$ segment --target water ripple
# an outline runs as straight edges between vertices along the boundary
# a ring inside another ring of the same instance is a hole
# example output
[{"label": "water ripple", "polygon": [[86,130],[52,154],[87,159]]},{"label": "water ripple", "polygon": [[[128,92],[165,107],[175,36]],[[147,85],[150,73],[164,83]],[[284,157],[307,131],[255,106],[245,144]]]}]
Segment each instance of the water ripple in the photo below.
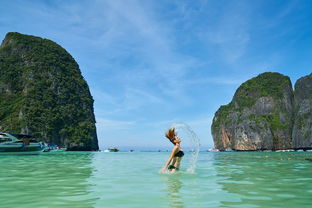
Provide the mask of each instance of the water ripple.
[{"label": "water ripple", "polygon": [[94,207],[139,208],[154,207],[160,208],[164,207],[182,208],[194,207],[198,208],[215,207],[284,207],[285,199],[289,207],[311,207],[312,180],[311,173],[312,163],[303,159],[312,157],[312,153],[235,153],[200,153],[197,168],[194,174],[188,174],[182,160],[181,172],[177,174],[159,174],[159,170],[166,161],[170,153],[87,153],[79,152],[73,153],[67,152],[65,153],[36,155],[32,156],[0,156],[0,193],[1,207],[21,207],[25,208],[36,207],[79,207],[83,208]]}]

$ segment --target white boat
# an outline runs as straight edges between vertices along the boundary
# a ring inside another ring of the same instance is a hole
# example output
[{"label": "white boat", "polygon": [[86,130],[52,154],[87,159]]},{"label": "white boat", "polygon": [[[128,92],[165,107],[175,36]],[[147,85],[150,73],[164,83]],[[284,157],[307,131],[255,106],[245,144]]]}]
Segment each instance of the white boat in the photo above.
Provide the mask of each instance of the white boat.
[{"label": "white boat", "polygon": [[120,150],[115,147],[113,148],[109,148],[103,151],[104,152],[117,152]]},{"label": "white boat", "polygon": [[3,133],[0,133],[0,153],[41,153],[44,148],[44,144],[40,142],[37,141],[33,136],[24,134]]},{"label": "white boat", "polygon": [[211,148],[206,151],[210,152],[219,152],[219,150],[214,148]]}]

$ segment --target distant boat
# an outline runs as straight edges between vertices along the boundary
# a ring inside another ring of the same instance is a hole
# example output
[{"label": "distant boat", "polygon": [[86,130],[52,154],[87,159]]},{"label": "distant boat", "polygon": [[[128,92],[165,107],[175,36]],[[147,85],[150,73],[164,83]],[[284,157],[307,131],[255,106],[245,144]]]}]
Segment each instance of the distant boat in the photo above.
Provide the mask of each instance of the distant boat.
[{"label": "distant boat", "polygon": [[109,148],[103,151],[106,152],[117,152],[120,150],[115,147],[113,148]]},{"label": "distant boat", "polygon": [[287,150],[277,150],[274,152],[290,152],[295,150],[285,149]]},{"label": "distant boat", "polygon": [[24,134],[3,133],[0,133],[0,153],[7,153],[11,152],[14,153],[18,152],[25,153],[37,153],[41,152],[45,148],[44,147],[43,143],[37,141],[33,136]]},{"label": "distant boat", "polygon": [[214,148],[211,148],[206,151],[210,152],[219,152],[219,150]]},{"label": "distant boat", "polygon": [[45,148],[44,148],[43,152],[63,152],[67,150],[67,148],[62,148],[55,144],[45,144]]},{"label": "distant boat", "polygon": [[44,149],[43,152],[63,152],[67,151],[67,148],[52,148],[48,147]]}]

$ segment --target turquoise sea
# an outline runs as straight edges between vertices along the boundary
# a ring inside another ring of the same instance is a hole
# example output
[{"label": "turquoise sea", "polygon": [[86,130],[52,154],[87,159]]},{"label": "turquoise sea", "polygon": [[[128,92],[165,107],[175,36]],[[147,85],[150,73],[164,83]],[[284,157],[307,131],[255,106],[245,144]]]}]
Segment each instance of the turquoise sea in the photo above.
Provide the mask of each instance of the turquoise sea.
[{"label": "turquoise sea", "polygon": [[165,152],[121,152],[115,153],[93,152],[53,152],[36,155],[0,155],[0,207],[7,208],[38,208],[63,207],[82,208],[94,207],[101,208],[105,207],[112,208],[192,208],[227,207],[312,207],[312,162],[304,159],[312,157],[312,152],[289,152],[285,153],[269,152],[200,152],[198,157],[197,166],[194,173],[187,171],[189,153],[187,153],[182,161],[181,171],[176,174],[162,174],[158,171],[165,163],[170,153]]}]

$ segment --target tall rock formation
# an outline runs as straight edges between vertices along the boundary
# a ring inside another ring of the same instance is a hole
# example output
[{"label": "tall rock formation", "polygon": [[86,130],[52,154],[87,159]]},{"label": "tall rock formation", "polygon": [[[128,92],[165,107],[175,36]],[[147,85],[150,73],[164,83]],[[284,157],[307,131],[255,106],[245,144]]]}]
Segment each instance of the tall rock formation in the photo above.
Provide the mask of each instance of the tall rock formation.
[{"label": "tall rock formation", "polygon": [[296,82],[295,87],[295,115],[293,131],[292,138],[293,136],[293,145],[294,149],[312,149],[312,74],[309,75],[301,78]]},{"label": "tall rock formation", "polygon": [[211,129],[216,149],[225,150],[229,149],[232,150],[272,150],[287,149],[291,148],[291,140],[293,120],[293,104],[294,100],[291,81],[288,77],[278,73],[273,73],[267,72],[247,81],[240,86],[236,92],[231,102],[227,105],[221,106],[215,114]]},{"label": "tall rock formation", "polygon": [[96,133],[95,120],[93,109],[93,99],[90,93],[88,85],[82,76],[78,65],[70,54],[60,46],[52,41],[33,36],[25,35],[18,33],[8,33],[0,46],[0,121],[1,131],[10,132],[31,134],[35,136],[40,140],[66,147],[70,150],[98,150],[98,142]]}]

